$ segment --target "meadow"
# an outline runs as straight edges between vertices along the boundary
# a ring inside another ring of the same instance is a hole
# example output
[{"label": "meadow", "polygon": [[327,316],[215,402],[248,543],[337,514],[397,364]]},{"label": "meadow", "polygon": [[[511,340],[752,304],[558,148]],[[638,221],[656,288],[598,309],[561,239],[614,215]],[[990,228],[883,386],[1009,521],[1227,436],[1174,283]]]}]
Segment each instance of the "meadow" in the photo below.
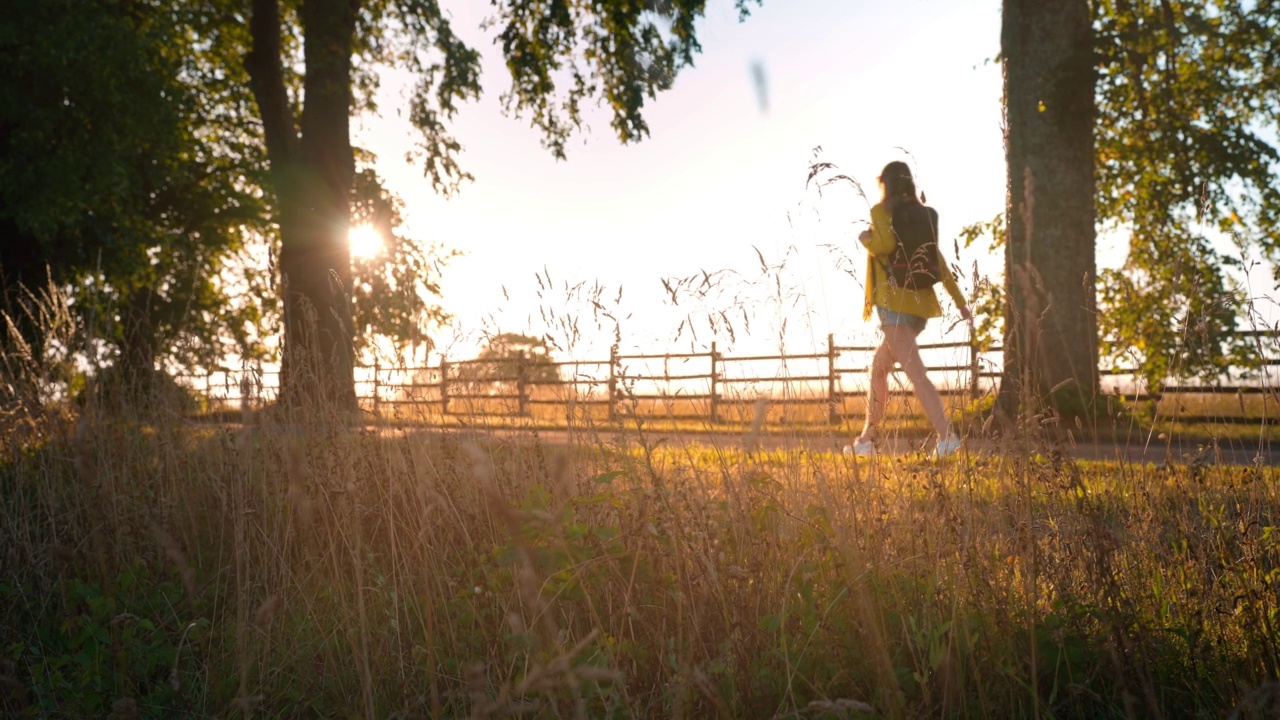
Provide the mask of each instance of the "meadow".
[{"label": "meadow", "polygon": [[1280,713],[1280,496],[1276,467],[1215,465],[1209,458],[1160,466],[1071,461],[1029,433],[1009,437],[998,451],[936,463],[914,454],[868,460],[804,447],[750,453],[742,447],[648,442],[643,429],[567,444],[546,443],[536,432],[361,431],[264,414],[245,426],[200,426],[175,415],[142,422],[87,409],[76,417],[45,419],[41,436],[11,441],[0,469],[0,617],[0,709],[14,717],[560,717],[811,718],[824,717],[1263,718]]},{"label": "meadow", "polygon": [[[986,433],[980,404],[952,406],[971,448],[939,463],[915,451],[867,459],[841,454],[855,421],[832,424],[821,403],[786,404],[725,395],[719,424],[682,416],[706,412],[686,397],[655,401],[627,394],[616,415],[531,394],[528,413],[511,417],[475,398],[446,425],[350,423],[351,419],[249,406],[214,418],[196,416],[186,391],[168,392],[139,407],[95,384],[68,395],[66,366],[32,352],[0,358],[0,716],[43,718],[320,717],[739,718],[1265,718],[1280,714],[1280,498],[1276,466],[1219,464],[1213,452],[1169,456],[1160,464],[1074,461],[1064,442],[1098,427],[1059,428],[1033,417],[997,438]],[[1207,407],[1122,407],[1111,426],[1152,438],[1162,418],[1226,413],[1222,398]],[[911,399],[892,399],[893,434],[911,443],[925,436]],[[1269,443],[1271,426],[1224,422],[1198,435],[1208,444],[1233,427],[1253,443]],[[68,348],[79,346],[69,314],[49,312],[44,326]],[[850,396],[843,409],[856,418],[860,400]]]}]

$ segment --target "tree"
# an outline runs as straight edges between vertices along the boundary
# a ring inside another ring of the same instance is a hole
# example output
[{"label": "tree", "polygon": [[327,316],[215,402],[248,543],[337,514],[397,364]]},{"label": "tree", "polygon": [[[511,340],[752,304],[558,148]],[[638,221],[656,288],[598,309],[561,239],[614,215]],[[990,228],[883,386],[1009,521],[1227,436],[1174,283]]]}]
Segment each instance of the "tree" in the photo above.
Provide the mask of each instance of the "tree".
[{"label": "tree", "polygon": [[[245,234],[261,226],[262,205],[254,195],[255,147],[224,113],[208,111],[211,103],[223,109],[246,97],[233,83],[219,82],[213,61],[227,48],[188,3],[165,0],[30,0],[0,18],[0,45],[7,60],[0,69],[0,272],[4,279],[4,303],[11,308],[30,292],[44,290],[48,281],[72,294],[72,308],[109,343],[108,355],[123,379],[145,391],[161,356],[180,364],[215,362],[233,348],[241,350],[263,311],[251,286],[242,303],[232,304],[219,274],[243,250]],[[28,337],[41,330],[31,325],[22,329]]]},{"label": "tree", "polygon": [[522,386],[528,383],[556,383],[562,380],[559,369],[545,340],[516,333],[502,333],[491,338],[475,360],[458,364],[458,379],[470,382],[508,384]]},{"label": "tree", "polygon": [[[264,130],[273,193],[277,202],[284,315],[283,401],[293,404],[321,402],[343,409],[354,409],[350,253],[346,242],[354,161],[349,135],[350,115],[359,103],[357,79],[369,80],[367,67],[391,61],[418,73],[420,82],[410,104],[410,117],[421,132],[426,172],[438,189],[450,193],[466,175],[455,162],[459,146],[445,128],[459,104],[480,94],[478,53],[458,39],[436,0],[251,0],[251,48],[244,60]],[[514,82],[504,97],[506,108],[518,116],[527,114],[553,153],[563,158],[566,139],[580,127],[582,103],[600,97],[612,113],[612,127],[622,142],[636,141],[648,132],[641,112],[647,99],[670,85],[677,70],[690,64],[698,48],[694,24],[704,11],[705,0],[600,0],[581,4],[552,0],[495,0],[492,23]],[[302,39],[302,102],[289,92],[290,44],[295,27]],[[742,16],[752,0],[734,0]]]},{"label": "tree", "polygon": [[1021,408],[1034,409],[1044,398],[1060,411],[1079,412],[1096,396],[1099,388],[1095,291],[1094,69],[1088,0],[1005,0],[1003,8],[1002,51],[1005,96],[1007,180],[1006,297],[1004,361],[998,405],[1008,415]]},{"label": "tree", "polygon": [[[1153,389],[1172,374],[1216,380],[1231,366],[1251,366],[1259,351],[1255,340],[1233,333],[1240,324],[1254,325],[1249,289],[1239,281],[1256,256],[1275,264],[1280,257],[1280,154],[1275,141],[1280,113],[1280,79],[1273,70],[1280,60],[1280,3],[1222,0],[1206,3],[1182,3],[1171,0],[1105,0],[1093,3],[1094,125],[1095,208],[1101,229],[1129,240],[1124,266],[1098,276],[1098,321],[1102,357],[1137,369]],[[1007,218],[966,228],[966,244],[987,233],[998,247],[1024,216],[1024,211],[1009,211]],[[1008,349],[1001,401],[1008,410],[1017,394],[1020,354],[1030,349],[1014,343]],[[1032,98],[1024,96],[1022,104],[1009,110],[1010,147],[1040,113],[1027,112]],[[1007,41],[1025,37],[1014,30],[1037,16],[1024,14],[1021,4],[1009,2],[1004,20]],[[1048,309],[1027,306],[1037,299],[1004,294],[1010,319],[1026,318]],[[1039,33],[1079,36],[1078,13],[1074,24],[1042,21]],[[1006,282],[1013,290],[1027,283],[1011,275]],[[1083,331],[1074,344],[1087,347],[1091,334]],[[1020,68],[1006,56],[1006,77]],[[1080,257],[1092,257],[1092,246],[1080,245]],[[1070,176],[1049,178],[1056,189]],[[1010,207],[1014,203],[1027,194],[1010,193]],[[1006,322],[1007,340],[1018,337]],[[1011,189],[1018,179],[1011,163]],[[1011,258],[1020,254],[1005,246]]]},{"label": "tree", "polygon": [[1250,365],[1258,346],[1234,333],[1240,322],[1249,323],[1250,294],[1241,281],[1253,250],[1274,263],[1280,255],[1280,152],[1275,144],[1280,105],[1280,3],[1231,0],[1191,3],[1168,0],[1103,0],[1095,5],[1095,43],[1099,67],[1097,142],[1098,208],[1106,229],[1130,237],[1124,267],[1103,273],[1099,281],[1104,354],[1137,363],[1149,386],[1155,388],[1170,375],[1220,378],[1229,365]]},{"label": "tree", "polygon": [[[250,41],[239,0],[31,0],[0,19],[0,46],[11,61],[0,68],[0,276],[4,280],[1,306],[21,327],[20,343],[40,345],[38,324],[20,307],[52,286],[72,296],[72,306],[98,342],[86,346],[96,364],[110,365],[110,375],[137,386],[150,382],[157,367],[219,367],[229,358],[262,359],[272,352],[260,339],[279,317],[271,274],[263,271],[261,259],[279,248],[267,222],[278,213],[274,196],[267,189],[265,146],[243,60]],[[447,318],[431,297],[438,296],[440,267],[452,256],[448,251],[399,235],[400,205],[370,169],[352,176],[352,205],[358,221],[376,224],[386,239],[386,253],[357,263],[351,291],[356,328],[365,349],[390,338],[402,346],[425,336],[421,328]],[[297,78],[288,76],[284,84],[291,97],[302,91]],[[281,47],[297,46],[290,27]],[[356,85],[368,85],[357,72]]]}]

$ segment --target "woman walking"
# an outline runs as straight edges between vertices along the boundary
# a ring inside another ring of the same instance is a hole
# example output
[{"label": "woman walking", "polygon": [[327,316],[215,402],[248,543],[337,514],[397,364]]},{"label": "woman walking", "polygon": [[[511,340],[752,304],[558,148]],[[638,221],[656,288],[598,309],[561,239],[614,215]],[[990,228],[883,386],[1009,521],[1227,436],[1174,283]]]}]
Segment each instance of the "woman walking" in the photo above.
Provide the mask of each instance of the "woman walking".
[{"label": "woman walking", "polygon": [[868,278],[864,308],[864,320],[869,320],[873,309],[878,317],[884,338],[873,356],[867,402],[865,427],[851,448],[857,456],[873,455],[882,439],[880,428],[886,412],[889,375],[896,361],[910,380],[914,393],[938,436],[933,455],[942,458],[960,449],[961,441],[952,430],[937,389],[928,378],[916,338],[930,319],[943,315],[933,284],[941,282],[966,321],[973,318],[953,275],[939,253],[936,211],[920,202],[910,168],[901,161],[887,163],[879,177],[883,199],[871,209],[871,227],[858,237],[868,252]]}]

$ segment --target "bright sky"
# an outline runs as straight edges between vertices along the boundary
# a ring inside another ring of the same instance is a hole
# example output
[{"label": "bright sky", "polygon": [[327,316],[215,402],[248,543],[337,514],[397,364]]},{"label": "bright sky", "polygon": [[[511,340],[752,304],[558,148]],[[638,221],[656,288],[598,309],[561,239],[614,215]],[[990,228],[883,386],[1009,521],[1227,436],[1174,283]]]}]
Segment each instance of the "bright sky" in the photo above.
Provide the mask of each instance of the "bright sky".
[{"label": "bright sky", "polygon": [[[961,226],[996,216],[1005,202],[999,67],[990,61],[999,49],[1000,0],[768,0],[741,24],[729,0],[712,0],[698,32],[703,51],[670,89],[645,108],[652,136],[630,147],[618,144],[603,112],[587,117],[592,129],[570,145],[568,161],[556,162],[527,122],[502,115],[498,98],[510,83],[499,54],[478,27],[488,3],[449,1],[458,33],[485,52],[483,100],[464,107],[452,127],[465,149],[459,161],[476,178],[448,202],[434,194],[419,168],[404,162],[415,134],[399,116],[403,78],[388,76],[381,95],[382,117],[364,119],[354,141],[379,155],[378,170],[406,203],[408,233],[466,253],[445,268],[443,304],[456,320],[436,341],[452,358],[470,357],[488,333],[550,334],[562,358],[604,358],[613,339],[613,321],[595,318],[585,290],[599,285],[601,305],[619,320],[623,352],[704,351],[713,339],[724,352],[810,351],[834,332],[838,345],[871,341],[875,327],[861,319],[863,256],[855,240],[869,205],[848,185],[817,191],[804,185],[815,148],[874,195],[876,174],[889,159],[908,159],[920,185],[941,215],[943,238],[953,238]],[[661,282],[697,275],[725,271],[701,302],[683,293],[675,304]],[[961,266],[999,275],[1000,259],[975,247],[958,257]],[[725,311],[734,331],[710,332],[705,317]],[[752,78],[755,66],[764,72],[763,95]],[[945,339],[963,339],[960,328]],[[565,291],[584,282],[584,292]]]}]

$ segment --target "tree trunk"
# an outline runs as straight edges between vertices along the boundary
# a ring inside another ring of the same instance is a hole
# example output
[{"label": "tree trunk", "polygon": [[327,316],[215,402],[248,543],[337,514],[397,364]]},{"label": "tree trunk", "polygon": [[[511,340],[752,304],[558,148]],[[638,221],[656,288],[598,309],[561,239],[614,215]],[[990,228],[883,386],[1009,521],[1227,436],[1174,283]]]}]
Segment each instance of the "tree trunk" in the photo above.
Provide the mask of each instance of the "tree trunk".
[{"label": "tree trunk", "polygon": [[118,345],[119,355],[117,380],[120,384],[120,400],[128,405],[144,411],[151,408],[158,399],[158,388],[156,368],[157,348],[154,328],[152,304],[154,294],[149,287],[134,289],[121,297],[121,334]]},{"label": "tree trunk", "polygon": [[353,328],[349,299],[351,272],[347,232],[349,220],[349,196],[355,161],[350,142],[351,64],[355,23],[359,0],[304,0],[299,11],[304,33],[305,72],[304,89],[305,104],[299,124],[295,122],[283,78],[278,0],[254,0],[250,27],[254,42],[246,62],[262,118],[278,207],[281,241],[280,268],[284,318],[281,401],[288,407],[330,407],[343,412],[354,411]]},{"label": "tree trunk", "polygon": [[1007,415],[1040,410],[1045,404],[1068,416],[1087,412],[1099,391],[1095,276],[1094,143],[1093,136],[1095,79],[1090,11],[1087,0],[1004,0],[1002,36],[1007,168],[1006,316],[1003,372],[997,407]]}]

